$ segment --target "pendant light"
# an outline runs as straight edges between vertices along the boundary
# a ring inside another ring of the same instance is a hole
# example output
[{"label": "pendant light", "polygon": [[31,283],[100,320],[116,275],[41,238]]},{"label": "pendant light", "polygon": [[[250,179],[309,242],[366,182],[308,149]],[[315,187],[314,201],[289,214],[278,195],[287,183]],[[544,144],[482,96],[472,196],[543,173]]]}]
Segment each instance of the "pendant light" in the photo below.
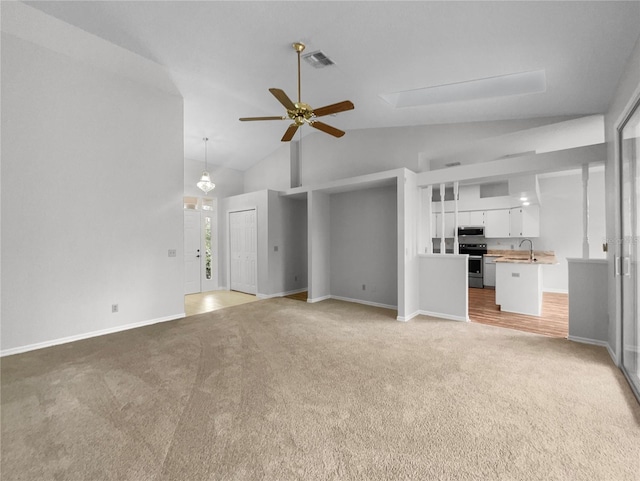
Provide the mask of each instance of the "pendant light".
[{"label": "pendant light", "polygon": [[215,184],[211,181],[209,172],[207,170],[207,142],[209,139],[205,137],[203,139],[205,143],[205,169],[202,174],[201,180],[197,183],[197,187],[201,189],[206,194],[215,188]]}]

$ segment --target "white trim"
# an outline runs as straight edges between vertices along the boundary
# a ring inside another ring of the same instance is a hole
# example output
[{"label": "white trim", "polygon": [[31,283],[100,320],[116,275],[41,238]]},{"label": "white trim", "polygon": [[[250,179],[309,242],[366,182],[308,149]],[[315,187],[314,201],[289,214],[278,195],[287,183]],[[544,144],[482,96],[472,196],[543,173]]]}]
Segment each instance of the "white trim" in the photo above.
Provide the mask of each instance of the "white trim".
[{"label": "white trim", "polygon": [[174,315],[123,325],[76,335],[56,339],[8,349],[0,351],[0,357],[12,355],[72,342],[114,333],[142,327],[149,325],[180,319],[186,317],[185,313]]},{"label": "white trim", "polygon": [[283,297],[307,291],[308,290],[305,286],[305,288],[302,288],[289,291],[272,294],[265,294],[259,293],[255,296],[261,299],[268,299],[272,298]]},{"label": "white trim", "polygon": [[325,295],[327,296],[323,296],[315,298],[309,298],[307,299],[307,303],[314,303],[319,302],[330,299],[332,297],[329,295]]},{"label": "white trim", "polygon": [[421,314],[421,312],[419,311],[415,311],[415,312],[407,316],[397,316],[396,320],[399,321],[403,322],[407,322],[414,318],[415,317]]},{"label": "white trim", "polygon": [[343,301],[357,303],[377,307],[395,310],[397,310],[397,306],[379,303],[363,300],[338,296],[330,295],[329,297],[332,299]]},{"label": "white trim", "polygon": [[555,293],[568,294],[568,289],[549,288],[543,288],[542,292]]},{"label": "white trim", "polygon": [[573,336],[570,335],[566,338],[571,341],[580,343],[605,347],[611,352],[609,347],[608,342],[604,341],[581,337]]},{"label": "white trim", "polygon": [[444,319],[465,322],[470,322],[469,316],[457,316],[449,314],[434,312],[430,311],[420,310],[419,313],[421,315],[440,318]]},{"label": "white trim", "polygon": [[608,342],[606,345],[606,347],[608,352],[611,358],[615,365],[615,366],[620,367],[617,357],[613,351]]}]

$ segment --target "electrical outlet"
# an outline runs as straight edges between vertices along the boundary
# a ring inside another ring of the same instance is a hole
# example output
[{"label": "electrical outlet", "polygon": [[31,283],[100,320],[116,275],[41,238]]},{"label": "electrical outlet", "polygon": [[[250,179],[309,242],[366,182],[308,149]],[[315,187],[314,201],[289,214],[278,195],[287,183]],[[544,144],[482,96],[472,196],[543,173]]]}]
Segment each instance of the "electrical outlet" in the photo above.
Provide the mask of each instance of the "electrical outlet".
[{"label": "electrical outlet", "polygon": [[366,290],[366,285],[364,284],[363,283],[362,288],[363,291]]},{"label": "electrical outlet", "polygon": [[176,254],[176,249],[169,249],[168,252],[168,257],[176,257],[177,253]]},{"label": "electrical outlet", "polygon": [[274,252],[278,252],[278,246],[274,246]]},{"label": "electrical outlet", "polygon": [[294,281],[296,281],[297,283],[298,279],[298,276],[296,276],[298,275],[294,276]]},{"label": "electrical outlet", "polygon": [[518,278],[520,277],[520,273],[512,273],[511,275],[513,276],[511,277]]},{"label": "electrical outlet", "polygon": [[112,304],[112,313],[117,313],[119,308],[118,305],[119,304]]}]

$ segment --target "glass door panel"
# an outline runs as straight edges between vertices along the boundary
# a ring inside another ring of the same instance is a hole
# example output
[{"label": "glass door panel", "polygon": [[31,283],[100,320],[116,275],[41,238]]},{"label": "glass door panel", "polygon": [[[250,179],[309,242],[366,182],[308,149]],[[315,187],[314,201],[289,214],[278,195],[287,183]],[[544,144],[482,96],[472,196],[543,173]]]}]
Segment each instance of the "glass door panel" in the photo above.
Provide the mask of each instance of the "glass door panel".
[{"label": "glass door panel", "polygon": [[622,283],[622,351],[621,356],[622,368],[640,400],[640,305],[638,301],[640,284],[640,271],[638,267],[640,252],[638,222],[640,199],[640,167],[639,163],[640,149],[640,101],[623,124],[619,132],[619,137],[621,168],[621,177],[622,257],[620,266]]}]

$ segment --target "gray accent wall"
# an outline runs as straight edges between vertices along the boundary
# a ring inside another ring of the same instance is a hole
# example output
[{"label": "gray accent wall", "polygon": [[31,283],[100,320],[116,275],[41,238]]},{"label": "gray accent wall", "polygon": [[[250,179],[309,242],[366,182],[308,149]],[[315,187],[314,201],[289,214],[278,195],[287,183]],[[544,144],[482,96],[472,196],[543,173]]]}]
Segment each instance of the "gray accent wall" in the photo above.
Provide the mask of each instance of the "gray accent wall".
[{"label": "gray accent wall", "polygon": [[398,281],[397,188],[393,187],[373,188],[344,193],[332,194],[330,198],[331,209],[330,222],[330,281],[331,295],[351,299],[392,306],[396,306],[398,302]]}]

